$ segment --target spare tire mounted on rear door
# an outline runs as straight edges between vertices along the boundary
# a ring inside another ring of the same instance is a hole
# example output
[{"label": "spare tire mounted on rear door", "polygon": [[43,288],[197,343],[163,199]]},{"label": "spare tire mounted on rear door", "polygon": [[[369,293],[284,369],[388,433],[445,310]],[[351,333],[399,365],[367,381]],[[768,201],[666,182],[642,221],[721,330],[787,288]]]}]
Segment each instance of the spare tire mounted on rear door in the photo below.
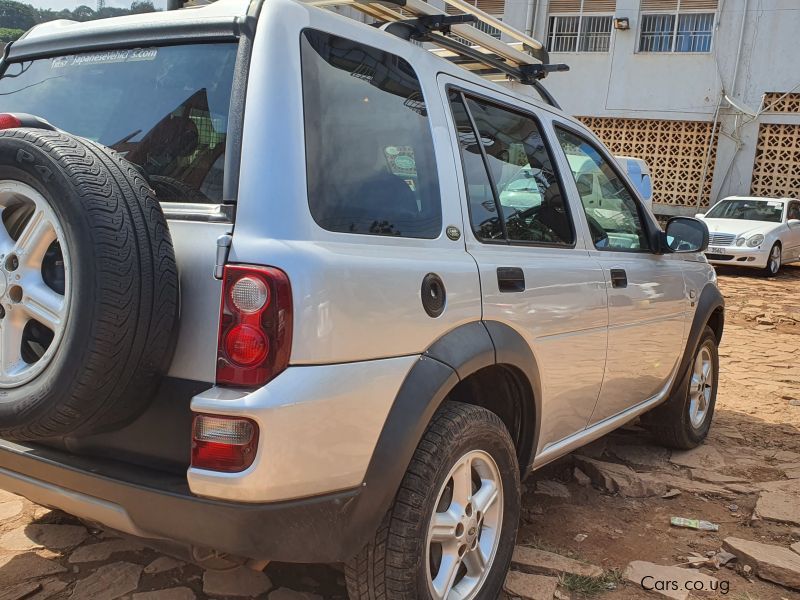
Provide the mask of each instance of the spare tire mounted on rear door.
[{"label": "spare tire mounted on rear door", "polygon": [[0,383],[0,437],[8,439],[34,439],[107,430],[125,424],[141,412],[170,361],[178,317],[178,280],[173,249],[166,221],[152,190],[136,168],[111,150],[63,133],[30,129],[0,130]]}]

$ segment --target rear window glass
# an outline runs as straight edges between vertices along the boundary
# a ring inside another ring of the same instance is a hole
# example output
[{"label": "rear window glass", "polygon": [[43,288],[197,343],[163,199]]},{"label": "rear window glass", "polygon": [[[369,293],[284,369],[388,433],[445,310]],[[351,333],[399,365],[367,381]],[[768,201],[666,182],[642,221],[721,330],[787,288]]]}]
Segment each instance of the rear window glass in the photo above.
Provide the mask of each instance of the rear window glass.
[{"label": "rear window glass", "polygon": [[167,47],[116,50],[43,59],[10,64],[0,81],[0,108],[5,112],[31,113],[70,133],[90,139],[115,149],[145,172],[161,201],[204,202],[222,202],[225,147],[232,82],[237,44],[199,44]]},{"label": "rear window glass", "polygon": [[301,40],[309,206],[314,219],[324,229],[339,232],[436,239],[441,231],[442,222],[439,191],[430,125],[419,81],[408,63],[395,55],[345,39],[313,30],[305,30]]}]

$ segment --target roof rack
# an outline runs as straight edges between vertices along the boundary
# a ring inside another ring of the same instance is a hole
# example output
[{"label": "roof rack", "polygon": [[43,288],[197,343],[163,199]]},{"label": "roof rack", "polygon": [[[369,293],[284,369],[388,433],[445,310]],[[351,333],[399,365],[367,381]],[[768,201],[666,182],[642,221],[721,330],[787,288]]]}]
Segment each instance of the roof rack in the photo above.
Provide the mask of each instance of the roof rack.
[{"label": "roof rack", "polygon": [[[552,72],[570,70],[567,65],[550,63],[548,53],[541,42],[523,33],[463,0],[443,0],[448,5],[463,14],[450,15],[422,0],[305,0],[306,4],[318,7],[350,7],[376,19],[380,24],[381,29],[405,39],[421,42],[429,42],[439,47],[432,52],[484,77],[495,78],[501,75],[535,87],[544,100],[554,106],[559,106],[539,81]],[[506,43],[471,25],[478,22],[495,29],[512,38],[516,42]]]}]

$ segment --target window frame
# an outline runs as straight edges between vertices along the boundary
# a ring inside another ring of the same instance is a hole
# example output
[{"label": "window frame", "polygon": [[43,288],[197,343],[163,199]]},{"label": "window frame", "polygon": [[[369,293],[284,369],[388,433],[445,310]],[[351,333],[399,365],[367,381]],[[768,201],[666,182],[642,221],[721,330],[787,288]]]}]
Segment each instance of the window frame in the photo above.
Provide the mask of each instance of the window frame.
[{"label": "window frame", "polygon": [[[555,54],[610,54],[612,49],[614,31],[613,21],[614,17],[614,13],[587,13],[582,9],[577,13],[566,13],[560,12],[547,14],[547,23],[546,44],[548,52]],[[606,50],[581,50],[581,43],[584,38],[583,31],[583,27],[584,17],[602,17],[610,19],[610,25],[608,47]],[[562,19],[565,18],[576,18],[578,19],[574,50],[555,50],[551,49],[551,39],[553,19]]]},{"label": "window frame", "polygon": [[[587,240],[587,249],[602,252],[616,252],[630,254],[646,254],[653,255],[658,253],[658,233],[653,222],[636,192],[632,190],[626,177],[622,172],[619,165],[602,144],[598,144],[587,132],[569,123],[560,120],[553,122],[553,131],[558,141],[558,128],[563,130],[582,139],[595,149],[598,153],[610,166],[634,201],[643,230],[649,247],[635,249],[627,248],[598,248],[590,236]],[[588,230],[588,220],[580,194],[577,189],[577,183],[570,167],[570,173],[572,180],[572,187],[582,211],[584,220]],[[567,156],[559,140],[558,144],[564,161],[568,163]]]},{"label": "window frame", "polygon": [[[567,188],[548,132],[544,127],[541,119],[532,112],[486,94],[448,82],[445,86],[445,99],[450,121],[458,139],[457,129],[450,100],[450,92],[458,93],[463,104],[480,149],[482,163],[491,187],[496,209],[501,217],[501,226],[504,238],[495,240],[483,239],[477,235],[473,226],[472,209],[466,175],[466,167],[460,144],[455,143],[462,176],[459,184],[464,192],[467,208],[469,230],[476,241],[482,244],[508,246],[533,247],[556,249],[573,249],[577,247],[578,233],[569,200]],[[467,96],[483,102],[532,120],[538,129],[562,193],[567,218],[572,236],[572,242],[568,244],[541,242],[509,239],[506,224],[494,175],[489,167],[486,153],[473,117],[466,102]]]},{"label": "window frame", "polygon": [[[637,30],[636,47],[635,54],[654,55],[706,55],[714,52],[715,34],[718,25],[719,9],[712,12],[707,9],[682,9],[679,4],[677,9],[673,10],[654,10],[640,11]],[[710,34],[711,36],[708,51],[681,51],[676,49],[678,41],[678,31],[681,16],[687,15],[713,15]],[[645,16],[673,16],[674,20],[670,37],[670,49],[665,51],[641,50],[643,24]]]},{"label": "window frame", "polygon": [[303,125],[303,153],[305,177],[304,182],[306,190],[304,203],[315,226],[329,234],[336,236],[342,235],[349,236],[366,236],[378,240],[387,240],[422,243],[429,243],[441,239],[445,230],[445,204],[442,192],[439,161],[434,133],[433,122],[429,113],[426,117],[428,122],[428,131],[431,145],[430,149],[433,162],[431,172],[436,181],[438,193],[438,206],[439,226],[435,235],[428,237],[401,235],[388,235],[366,232],[353,232],[330,229],[319,222],[312,208],[308,191],[310,170],[309,149],[307,134],[307,114],[305,98],[305,87],[303,83],[303,44],[306,32],[320,33],[329,36],[347,40],[352,43],[387,54],[406,63],[410,68],[419,86],[426,109],[428,105],[428,99],[425,93],[425,87],[418,71],[407,57],[392,51],[368,44],[336,31],[311,26],[301,27],[297,38],[300,61],[300,109]]}]

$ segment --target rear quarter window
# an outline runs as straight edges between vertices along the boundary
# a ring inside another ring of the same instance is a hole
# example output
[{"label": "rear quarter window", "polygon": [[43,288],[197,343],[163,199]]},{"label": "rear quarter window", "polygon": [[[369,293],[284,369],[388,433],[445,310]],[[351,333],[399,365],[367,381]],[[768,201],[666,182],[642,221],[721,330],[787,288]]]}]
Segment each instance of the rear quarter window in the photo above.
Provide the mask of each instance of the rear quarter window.
[{"label": "rear quarter window", "polygon": [[431,131],[424,99],[418,79],[408,62],[392,54],[342,38],[314,30],[305,30],[301,37],[302,69],[309,206],[314,219],[323,228],[336,232],[433,239],[439,236],[442,226],[440,196]]}]

